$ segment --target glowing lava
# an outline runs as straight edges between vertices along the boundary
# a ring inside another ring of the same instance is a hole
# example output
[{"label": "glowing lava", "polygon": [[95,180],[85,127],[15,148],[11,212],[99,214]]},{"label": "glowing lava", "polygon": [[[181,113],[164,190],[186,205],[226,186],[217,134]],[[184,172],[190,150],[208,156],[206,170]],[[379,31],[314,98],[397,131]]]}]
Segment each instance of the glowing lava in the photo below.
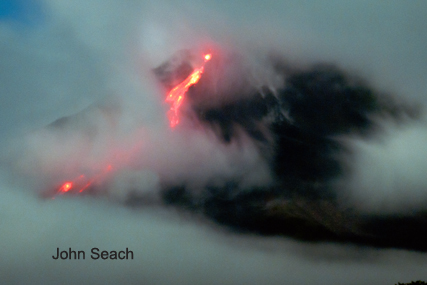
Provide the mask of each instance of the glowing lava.
[{"label": "glowing lava", "polygon": [[95,176],[91,179],[87,179],[85,175],[81,175],[76,178],[72,181],[68,181],[63,183],[58,189],[55,194],[57,195],[66,193],[72,190],[73,190],[74,193],[81,193],[90,187],[94,182],[102,180],[107,174],[109,172],[112,170],[112,165],[108,165],[106,169],[102,172]]},{"label": "glowing lava", "polygon": [[[173,129],[179,122],[179,118],[178,113],[179,108],[183,102],[186,93],[190,87],[198,82],[204,70],[204,65],[199,68],[195,69],[187,78],[175,87],[170,91],[166,98],[166,102],[171,102],[172,106],[168,112],[168,117],[170,121],[170,125]],[[210,60],[212,56],[211,54],[206,54],[204,57],[204,63]]]},{"label": "glowing lava", "polygon": [[59,188],[58,193],[64,193],[70,191],[73,186],[73,182],[66,182]]},{"label": "glowing lava", "polygon": [[[170,125],[173,129],[179,122],[178,112],[181,105],[185,97],[185,94],[191,86],[195,84],[200,80],[201,76],[204,71],[204,63],[201,67],[197,68],[183,81],[172,89],[168,94],[165,101],[170,102],[173,104],[168,112],[168,117],[170,121]],[[105,169],[96,175],[91,178],[88,178],[83,174],[74,179],[75,180],[65,182],[55,191],[55,195],[64,194],[68,192],[77,193],[81,193],[86,190],[90,187],[96,182],[102,181],[105,177],[112,169],[112,165],[108,165]],[[205,63],[212,58],[212,54],[207,54],[203,56]]]}]

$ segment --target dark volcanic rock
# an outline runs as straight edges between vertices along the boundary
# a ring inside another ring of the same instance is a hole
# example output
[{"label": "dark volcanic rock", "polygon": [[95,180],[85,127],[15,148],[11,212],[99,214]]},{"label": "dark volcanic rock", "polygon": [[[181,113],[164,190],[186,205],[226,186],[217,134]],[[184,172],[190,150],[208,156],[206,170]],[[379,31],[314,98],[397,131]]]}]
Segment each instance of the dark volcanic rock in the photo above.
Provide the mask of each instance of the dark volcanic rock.
[{"label": "dark volcanic rock", "polygon": [[[241,189],[238,180],[226,181],[221,187],[207,185],[195,195],[184,185],[167,185],[163,191],[163,201],[206,216],[238,232],[250,232],[266,235],[284,235],[307,241],[336,241],[384,247],[396,247],[426,251],[427,213],[417,213],[413,215],[366,216],[353,210],[341,207],[335,198],[336,190],[333,182],[348,171],[338,158],[343,155],[349,156],[354,155],[334,136],[351,134],[362,137],[369,137],[379,130],[372,119],[376,116],[385,116],[397,120],[403,117],[413,117],[416,113],[413,109],[393,103],[392,99],[384,100],[384,94],[380,94],[358,79],[349,76],[337,67],[329,65],[318,65],[302,70],[293,70],[289,68],[279,68],[287,65],[274,63],[285,84],[277,90],[271,90],[266,86],[254,88],[233,89],[227,94],[240,94],[234,98],[214,104],[200,104],[190,98],[216,98],[209,93],[211,85],[208,64],[201,85],[189,89],[189,104],[195,118],[207,127],[217,130],[218,140],[225,144],[237,139],[242,130],[259,145],[259,150],[268,161],[275,180],[273,186]],[[189,72],[182,63],[172,71],[166,68],[167,64],[156,69],[156,73],[164,84],[169,88],[172,78],[181,78]]]}]

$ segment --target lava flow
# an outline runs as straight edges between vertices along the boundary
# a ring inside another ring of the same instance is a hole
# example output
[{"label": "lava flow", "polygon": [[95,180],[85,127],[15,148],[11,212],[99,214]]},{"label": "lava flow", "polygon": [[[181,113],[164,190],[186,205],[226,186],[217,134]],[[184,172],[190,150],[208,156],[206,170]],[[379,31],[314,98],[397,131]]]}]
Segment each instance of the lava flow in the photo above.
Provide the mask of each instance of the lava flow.
[{"label": "lava flow", "polygon": [[[189,87],[197,83],[201,77],[204,70],[204,65],[200,66],[202,67],[196,69],[183,81],[171,90],[167,96],[165,102],[171,102],[172,106],[168,112],[168,117],[170,121],[170,125],[173,129],[179,122],[178,110],[184,100],[185,94],[188,91]],[[210,60],[212,56],[211,54],[206,54],[204,57],[204,63]]]},{"label": "lava flow", "polygon": [[64,194],[71,191],[71,192],[76,193],[81,193],[86,190],[96,182],[103,180],[107,174],[109,172],[112,170],[112,166],[108,165],[106,169],[102,172],[95,176],[90,179],[89,179],[84,175],[83,174],[71,181],[67,181],[62,184],[57,190],[54,195],[57,195]]},{"label": "lava flow", "polygon": [[[178,112],[180,107],[183,102],[186,93],[190,87],[198,82],[201,76],[204,71],[204,64],[201,67],[197,68],[183,81],[172,89],[167,95],[166,102],[171,102],[172,105],[168,113],[168,117],[170,121],[170,125],[173,129],[179,122]],[[81,175],[72,180],[64,182],[60,187],[56,190],[54,195],[59,195],[67,193],[81,193],[91,187],[95,182],[99,182],[103,180],[108,173],[112,170],[112,166],[108,165],[106,169],[95,176],[89,179],[86,175]],[[208,62],[212,58],[212,54],[206,54],[204,57],[204,63]]]}]

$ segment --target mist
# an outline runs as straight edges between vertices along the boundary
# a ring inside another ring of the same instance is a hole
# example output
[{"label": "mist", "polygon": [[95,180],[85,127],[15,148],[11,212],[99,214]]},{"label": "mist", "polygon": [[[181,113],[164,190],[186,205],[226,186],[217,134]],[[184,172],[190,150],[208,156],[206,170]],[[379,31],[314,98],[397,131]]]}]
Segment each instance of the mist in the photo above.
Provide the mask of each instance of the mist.
[{"label": "mist", "polygon": [[[315,284],[391,284],[427,278],[423,265],[427,260],[425,253],[323,242],[314,243],[297,241],[286,237],[272,237],[235,233],[199,215],[195,215],[161,204],[161,191],[165,186],[184,185],[197,197],[206,185],[222,187],[227,180],[238,178],[242,192],[249,187],[268,187],[274,181],[267,160],[253,140],[242,131],[237,141],[225,144],[218,140],[216,130],[203,127],[184,117],[175,131],[170,129],[166,114],[169,107],[164,102],[165,90],[153,73],[154,69],[184,49],[203,51],[207,49],[226,51],[236,64],[215,74],[224,85],[214,86],[220,90],[268,85],[273,91],[284,85],[268,62],[271,56],[280,57],[293,68],[303,68],[319,62],[331,63],[366,80],[375,91],[386,93],[399,104],[420,107],[420,115],[397,123],[385,117],[374,118],[383,132],[371,139],[349,136],[337,137],[356,155],[342,158],[352,173],[335,183],[346,187],[339,198],[348,206],[369,214],[409,213],[424,210],[427,201],[426,180],[423,174],[426,164],[426,125],[423,107],[427,102],[425,78],[427,62],[425,17],[427,4],[423,1],[376,3],[360,1],[351,4],[333,0],[322,3],[290,1],[285,3],[234,1],[220,4],[206,1],[159,1],[152,3],[137,1],[81,1],[63,2],[45,0],[31,2],[9,1],[0,15],[0,91],[1,203],[2,227],[0,279],[7,283],[114,283],[119,282],[157,284],[281,284],[286,283]],[[49,196],[63,181],[82,175],[101,175],[108,164],[113,169],[103,182],[99,196]],[[94,247],[107,250],[132,249],[135,255],[135,260],[52,260],[57,248],[70,249],[89,251]],[[129,194],[144,198],[144,206],[126,207]],[[196,103],[202,106],[211,106],[230,99],[225,95]]]}]

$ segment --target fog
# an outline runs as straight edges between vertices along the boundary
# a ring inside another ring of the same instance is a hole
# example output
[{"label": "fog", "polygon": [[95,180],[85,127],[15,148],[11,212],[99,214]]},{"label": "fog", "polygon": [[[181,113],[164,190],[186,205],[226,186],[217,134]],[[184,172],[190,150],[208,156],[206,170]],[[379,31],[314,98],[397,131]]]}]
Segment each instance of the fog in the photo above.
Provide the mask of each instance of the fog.
[{"label": "fog", "polygon": [[[285,3],[245,1],[217,3],[205,1],[158,1],[154,3],[139,1],[44,1],[6,1],[0,16],[0,92],[1,202],[0,281],[13,284],[99,283],[188,284],[362,284],[392,284],[427,278],[425,253],[328,243],[305,243],[282,237],[264,237],[234,233],[203,218],[159,205],[157,196],[162,183],[185,183],[196,192],[201,184],[238,176],[244,185],[267,185],[272,181],[267,164],[248,137],[226,146],[218,142],[213,131],[198,128],[185,121],[181,130],[171,132],[168,125],[163,90],[152,73],[153,69],[183,48],[199,49],[214,46],[238,52],[255,82],[270,85],[280,84],[271,79],[271,71],[265,64],[266,55],[277,54],[296,66],[305,66],[319,61],[333,63],[366,79],[373,88],[390,94],[399,101],[423,107],[427,100],[425,76],[427,72],[427,29],[424,24],[427,5],[424,1],[355,2],[329,1],[322,3],[311,1],[289,1]],[[370,141],[349,137],[340,138],[359,154],[351,162],[352,176],[338,182],[349,186],[343,197],[357,209],[371,213],[411,212],[415,209],[424,209],[427,201],[425,170],[427,154],[423,143],[427,138],[425,119],[422,111],[421,120],[402,125],[380,120],[385,130],[382,136]],[[82,170],[95,174],[111,163],[115,173],[101,197],[57,197],[53,200],[40,198],[40,193],[71,177],[77,177]],[[135,253],[134,260],[92,260],[88,257],[93,246],[110,251],[128,248]],[[146,206],[134,208],[120,204],[134,188],[151,198]],[[57,248],[70,249],[86,251],[86,260],[52,260]],[[70,119],[61,128],[46,126],[68,115]]]},{"label": "fog", "polygon": [[[200,221],[155,208],[132,210],[110,203],[88,199],[58,200],[54,202],[37,200],[20,189],[2,187],[2,218],[1,280],[9,284],[36,283],[55,284],[96,283],[111,284],[119,282],[153,284],[246,284],[281,284],[285,282],[297,284],[328,284],[333,283],[358,284],[365,282],[373,284],[394,284],[398,281],[425,279],[425,254],[395,250],[381,250],[329,244],[308,244],[280,238],[261,238],[228,234],[213,227],[204,225]],[[109,250],[121,250],[127,247],[134,252],[135,260],[90,260],[89,255],[92,247]],[[56,253],[56,247],[86,251],[86,260],[53,260],[51,256]]]}]

